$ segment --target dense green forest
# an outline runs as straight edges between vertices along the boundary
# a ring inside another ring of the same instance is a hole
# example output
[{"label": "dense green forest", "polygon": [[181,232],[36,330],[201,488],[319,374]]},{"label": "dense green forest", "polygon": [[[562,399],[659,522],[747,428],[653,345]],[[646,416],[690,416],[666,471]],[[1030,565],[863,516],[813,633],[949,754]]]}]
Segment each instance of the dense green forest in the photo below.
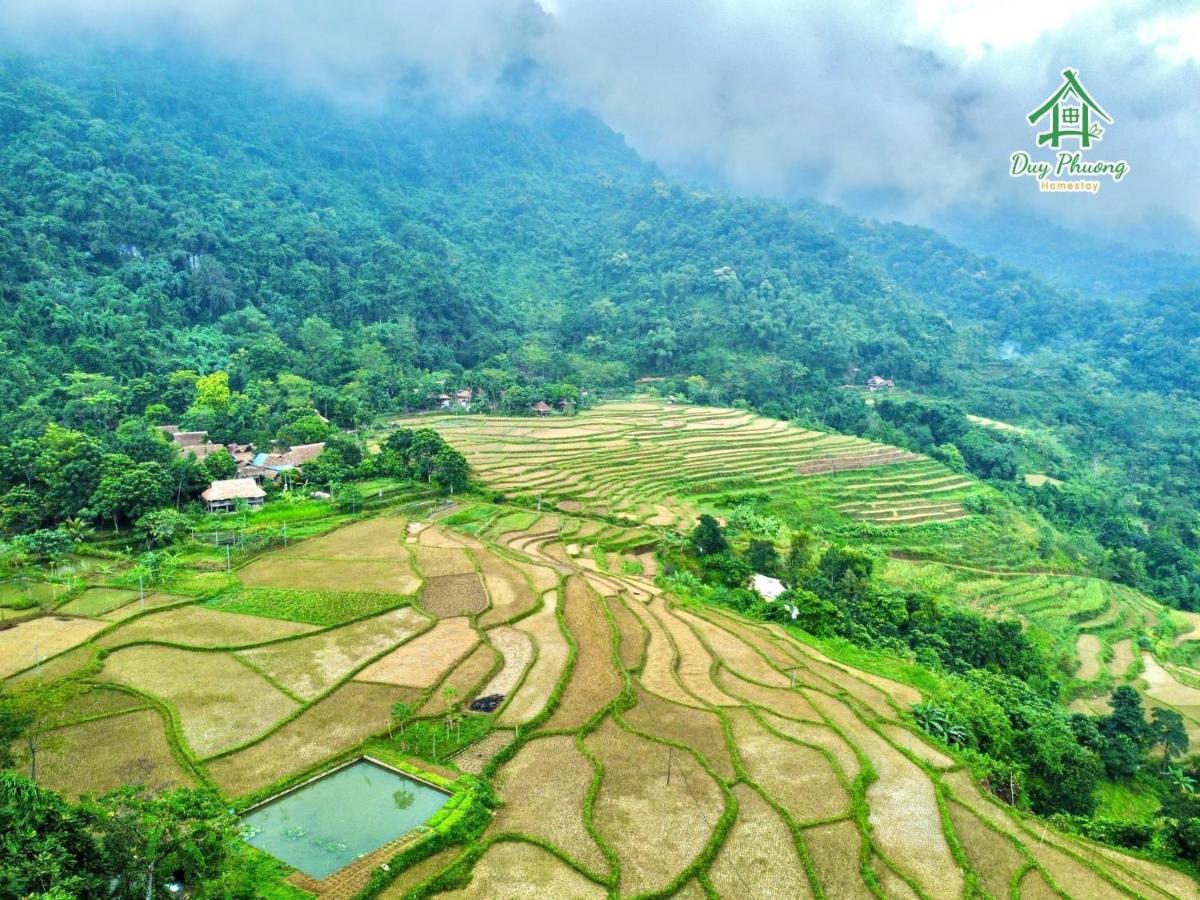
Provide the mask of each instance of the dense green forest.
[{"label": "dense green forest", "polygon": [[[657,388],[703,402],[747,404],[773,415],[940,452],[1019,496],[1076,539],[1078,565],[1103,570],[1185,608],[1200,609],[1196,506],[1200,495],[1197,289],[1182,283],[1145,295],[1074,292],[965,250],[925,229],[859,220],[826,207],[737,199],[670,182],[596,120],[532,94],[517,79],[487,109],[453,115],[419,92],[382,114],[352,113],[182,54],[171,58],[5,59],[0,66],[0,290],[6,311],[0,337],[1,506],[9,534],[80,515],[100,519],[107,513],[82,488],[58,498],[45,480],[88,469],[94,491],[105,453],[154,464],[155,445],[131,448],[139,422],[180,422],[223,441],[316,440],[315,413],[349,429],[381,412],[425,407],[443,391],[473,387],[492,407],[521,412],[534,402],[628,390],[639,376],[665,376]],[[909,404],[871,407],[843,386],[874,374],[895,380]],[[1040,442],[971,425],[965,412],[1046,428],[1054,439]],[[1026,489],[1019,474],[1045,471],[1066,485]],[[1189,271],[1172,262],[1155,284]],[[29,499],[39,477],[44,500]]]}]

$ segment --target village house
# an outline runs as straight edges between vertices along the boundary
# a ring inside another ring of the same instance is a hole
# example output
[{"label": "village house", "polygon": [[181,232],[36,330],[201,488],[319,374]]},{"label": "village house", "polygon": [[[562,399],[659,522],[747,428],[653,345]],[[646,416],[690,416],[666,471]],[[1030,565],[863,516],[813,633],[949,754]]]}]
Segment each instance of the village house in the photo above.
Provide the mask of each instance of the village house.
[{"label": "village house", "polygon": [[265,491],[252,478],[236,478],[223,480],[213,481],[208,489],[201,493],[201,498],[205,503],[207,511],[211,513],[233,511],[240,499],[253,509],[263,506]]},{"label": "village house", "polygon": [[325,442],[318,442],[309,444],[297,445],[282,453],[273,453],[263,452],[256,455],[251,462],[253,466],[278,472],[290,471],[300,467],[321,455],[325,448]]},{"label": "village house", "polygon": [[550,413],[552,409],[546,402],[541,400],[531,406],[531,410],[539,417],[543,417]]},{"label": "village house", "polygon": [[877,375],[873,375],[867,380],[866,385],[869,391],[873,393],[881,389],[891,389],[895,387],[894,381],[889,379],[885,379]]},{"label": "village house", "polygon": [[254,449],[251,444],[245,444],[229,443],[226,448],[235,461],[241,464],[251,463],[255,455]]},{"label": "village house", "polygon": [[751,583],[752,589],[767,602],[774,602],[787,588],[779,579],[761,574],[756,573],[752,576]]},{"label": "village house", "polygon": [[174,444],[178,447],[183,448],[190,448],[207,443],[208,435],[207,431],[191,431],[187,432],[181,431],[177,429],[170,433]]}]

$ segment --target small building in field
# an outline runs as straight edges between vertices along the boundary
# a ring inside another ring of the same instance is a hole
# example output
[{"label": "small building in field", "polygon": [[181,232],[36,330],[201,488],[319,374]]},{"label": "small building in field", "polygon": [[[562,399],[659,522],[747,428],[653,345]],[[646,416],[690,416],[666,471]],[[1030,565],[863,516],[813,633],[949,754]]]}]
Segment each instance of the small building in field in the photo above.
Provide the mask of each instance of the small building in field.
[{"label": "small building in field", "polygon": [[872,393],[881,389],[891,389],[895,387],[894,381],[889,379],[885,379],[877,375],[873,375],[868,379],[866,383],[868,390]]},{"label": "small building in field", "polygon": [[768,602],[774,602],[787,588],[779,579],[761,574],[756,573],[752,576],[751,583],[752,589]]},{"label": "small building in field", "polygon": [[266,495],[263,489],[253,478],[236,478],[215,481],[201,494],[201,498],[205,503],[207,512],[227,512],[236,508],[238,500],[243,500],[252,508],[262,507]]},{"label": "small building in field", "polygon": [[544,401],[539,401],[531,407],[537,416],[542,417],[550,413],[553,409]]}]

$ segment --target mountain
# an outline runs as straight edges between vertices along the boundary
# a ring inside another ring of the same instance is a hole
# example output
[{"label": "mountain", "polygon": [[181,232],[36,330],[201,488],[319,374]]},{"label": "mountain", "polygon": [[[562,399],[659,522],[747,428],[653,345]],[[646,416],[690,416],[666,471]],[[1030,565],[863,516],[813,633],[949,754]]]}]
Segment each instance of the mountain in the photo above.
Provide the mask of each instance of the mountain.
[{"label": "mountain", "polygon": [[[829,207],[742,199],[670,181],[601,122],[531,91],[517,77],[482,109],[454,110],[416,87],[380,111],[344,110],[239,70],[179,54],[4,60],[0,81],[0,290],[8,314],[0,334],[0,421],[11,440],[39,440],[50,422],[104,434],[154,403],[223,439],[271,439],[310,401],[342,427],[424,400],[455,379],[521,387],[505,395],[514,409],[547,384],[621,392],[646,375],[696,402],[745,404],[802,423],[885,439],[922,451],[952,444],[974,471],[1020,494],[1019,469],[1051,473],[1080,496],[1038,493],[1036,501],[1081,540],[1079,556],[1099,566],[1120,546],[1141,554],[1131,579],[1172,602],[1200,608],[1199,523],[1200,346],[1194,341],[1200,297],[1188,286],[1136,297],[1081,294],[969,250],[928,229],[863,220]],[[1045,429],[1050,440],[1037,446],[980,426],[944,428],[916,407],[868,406],[840,385],[876,374],[895,381],[915,405],[948,404],[957,424],[969,413]],[[237,413],[191,414],[196,374],[228,371]],[[16,486],[28,480],[15,462],[3,482]]]}]

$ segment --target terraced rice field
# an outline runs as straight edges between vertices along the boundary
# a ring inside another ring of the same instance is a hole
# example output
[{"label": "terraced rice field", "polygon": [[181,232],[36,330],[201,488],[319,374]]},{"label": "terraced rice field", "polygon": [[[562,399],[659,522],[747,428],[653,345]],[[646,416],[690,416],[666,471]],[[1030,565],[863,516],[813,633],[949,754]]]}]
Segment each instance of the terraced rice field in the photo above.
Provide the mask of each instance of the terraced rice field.
[{"label": "terraced rice field", "polygon": [[701,407],[665,407],[659,400],[609,404],[574,417],[542,420],[473,416],[428,416],[397,422],[404,427],[433,427],[467,456],[473,468],[490,488],[515,496],[538,497],[568,513],[626,517],[652,526],[689,528],[704,497],[727,491],[801,481],[806,491],[826,497],[828,504],[849,518],[878,525],[910,526],[969,518],[961,500],[976,490],[974,483],[928,458],[858,438],[810,431],[748,413]]},{"label": "terraced rice field", "polygon": [[[578,447],[578,468],[525,453],[492,462],[529,483],[549,471],[545,490],[584,471],[592,474],[539,513],[498,503],[466,505],[412,531],[401,518],[375,518],[263,557],[241,570],[282,578],[301,561],[343,575],[365,564],[394,568],[414,584],[391,608],[351,615],[355,595],[377,602],[385,570],[361,570],[375,580],[361,595],[330,589],[337,615],[321,616],[319,598],[305,605],[306,623],[287,620],[288,605],[258,614],[221,611],[189,603],[119,622],[81,619],[106,631],[75,634],[46,666],[71,672],[92,660],[98,681],[125,689],[125,697],[93,696],[59,727],[67,746],[88,742],[96,759],[162,784],[212,781],[231,801],[265,791],[389,733],[393,704],[402,701],[441,732],[449,704],[492,692],[503,696],[482,740],[451,758],[447,769],[416,759],[428,771],[471,771],[490,781],[500,802],[477,842],[461,854],[449,850],[399,876],[405,889],[458,897],[705,897],[964,897],[978,885],[999,898],[1014,883],[1071,896],[1195,897],[1194,886],[1170,870],[1065,836],[992,800],[946,748],[933,745],[908,723],[918,690],[827,656],[781,626],[756,623],[715,608],[684,608],[652,578],[653,518],[686,525],[706,491],[743,479],[759,465],[743,447],[782,441],[787,479],[808,479],[832,501],[840,486],[914,470],[925,503],[958,491],[933,492],[927,479],[945,479],[923,459],[883,459],[874,445],[806,432],[730,410],[654,410],[628,403],[597,417],[488,426],[513,437]],[[1000,601],[979,588],[978,604],[1000,603],[1025,617],[1076,615],[1081,625],[1150,614],[1137,598],[1080,584],[1062,612],[1034,574],[1010,579],[942,569],[934,573],[961,596],[974,596],[975,577],[1006,588]],[[610,426],[646,461],[661,458],[680,464],[680,472],[625,472],[636,484],[609,478],[613,460],[589,462]],[[1191,704],[1181,672],[1146,665],[1147,691],[1165,702]],[[101,782],[98,772],[74,775],[61,759],[46,763],[69,791]],[[129,726],[140,728],[139,759],[129,759]],[[733,452],[714,450],[714,437],[727,432]],[[588,516],[601,506],[633,521]],[[431,886],[448,869],[454,879]]]},{"label": "terraced rice field", "polygon": [[1084,683],[1107,678],[1121,679],[1132,661],[1132,643],[1138,634],[1149,633],[1164,626],[1170,615],[1162,606],[1136,590],[1096,578],[1068,575],[994,571],[951,566],[932,562],[891,559],[886,568],[885,577],[896,586],[917,586],[993,617],[1011,617],[1027,625],[1046,642],[1057,645],[1062,653],[1073,654],[1078,663],[1075,677]]},{"label": "terraced rice field", "polygon": [[[641,575],[594,571],[564,546],[580,540],[570,520],[559,518],[503,538],[534,560],[555,560],[576,603],[553,609],[561,632],[572,634],[580,647],[560,669],[557,711],[525,720],[516,752],[494,771],[503,804],[483,839],[485,847],[461,896],[507,895],[500,864],[539,859],[538,877],[578,895],[631,896],[650,891],[689,897],[702,877],[724,897],[962,897],[969,883],[1005,887],[1026,867],[1070,896],[1101,896],[1071,886],[1124,884],[1104,896],[1160,895],[1152,886],[1155,868],[1132,880],[1119,853],[1106,856],[1089,844],[1056,834],[987,798],[957,760],[906,724],[905,711],[920,695],[914,689],[832,660],[780,628],[763,626],[715,609],[682,609]],[[613,704],[600,686],[587,702],[571,695],[581,673],[584,685],[602,685],[610,678],[624,683],[627,699]],[[1195,896],[1193,892],[1165,887],[1174,874],[1162,871],[1161,896]],[[590,586],[607,604],[585,602],[575,583]],[[475,533],[485,541],[501,537],[485,525]],[[611,616],[614,601],[627,615]]]}]

